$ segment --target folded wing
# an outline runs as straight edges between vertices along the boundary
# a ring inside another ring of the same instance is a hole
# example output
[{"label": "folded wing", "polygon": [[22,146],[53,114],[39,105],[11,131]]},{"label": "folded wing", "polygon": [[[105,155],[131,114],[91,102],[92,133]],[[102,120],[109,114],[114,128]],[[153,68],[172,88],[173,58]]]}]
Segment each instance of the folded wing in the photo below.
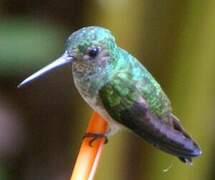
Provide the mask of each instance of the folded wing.
[{"label": "folded wing", "polygon": [[[107,111],[113,119],[122,124],[133,131],[134,133],[143,138],[148,142],[152,144],[156,147],[166,152],[176,156],[184,162],[191,162],[192,158],[200,155],[201,151],[197,144],[193,140],[185,131],[182,127],[177,119],[174,115],[170,113],[165,117],[158,117],[155,113],[151,112],[149,107],[147,103],[144,98],[138,90],[130,86],[120,90],[116,85],[111,83],[107,83],[100,91],[101,100],[103,104]],[[126,88],[127,93],[123,92]]]}]

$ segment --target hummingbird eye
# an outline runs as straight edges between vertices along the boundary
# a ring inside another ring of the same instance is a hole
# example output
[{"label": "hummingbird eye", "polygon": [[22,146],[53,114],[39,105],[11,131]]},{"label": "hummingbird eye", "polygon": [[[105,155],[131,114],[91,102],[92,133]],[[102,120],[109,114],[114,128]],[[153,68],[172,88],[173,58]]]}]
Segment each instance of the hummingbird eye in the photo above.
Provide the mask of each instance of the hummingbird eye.
[{"label": "hummingbird eye", "polygon": [[89,48],[88,54],[91,58],[95,58],[97,56],[99,52],[99,48],[98,47],[94,47],[90,49]]}]

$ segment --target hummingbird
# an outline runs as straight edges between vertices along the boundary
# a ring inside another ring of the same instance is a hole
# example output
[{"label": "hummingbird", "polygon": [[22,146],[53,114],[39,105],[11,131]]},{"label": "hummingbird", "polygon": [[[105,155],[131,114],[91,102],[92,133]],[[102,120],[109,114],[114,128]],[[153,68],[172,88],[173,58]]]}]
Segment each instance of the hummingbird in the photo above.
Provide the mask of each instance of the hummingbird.
[{"label": "hummingbird", "polygon": [[177,157],[184,163],[191,163],[193,158],[201,155],[201,150],[199,146],[184,129],[176,116],[172,113],[171,103],[159,84],[145,67],[133,56],[128,52],[118,46],[110,30],[102,27],[94,26],[90,26],[81,28],[70,35],[66,42],[64,54],[59,58],[53,62],[32,75],[20,83],[18,88],[47,72],[61,66],[67,65],[71,66],[74,83],[81,96],[93,110],[100,114],[108,123],[109,127],[107,132],[98,136],[98,134],[86,134],[86,136],[104,137],[110,136],[122,128],[125,127],[144,139],[144,140],[153,145],[161,150]]}]

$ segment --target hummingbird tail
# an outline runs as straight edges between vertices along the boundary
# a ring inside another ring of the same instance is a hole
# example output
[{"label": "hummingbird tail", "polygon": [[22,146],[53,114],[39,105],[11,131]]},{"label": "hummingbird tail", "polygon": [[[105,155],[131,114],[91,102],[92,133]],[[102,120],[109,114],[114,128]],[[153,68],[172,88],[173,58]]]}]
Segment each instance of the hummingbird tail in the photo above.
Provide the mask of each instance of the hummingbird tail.
[{"label": "hummingbird tail", "polygon": [[[182,150],[181,153],[178,154],[179,159],[183,162],[188,163],[192,163],[192,158],[195,157],[200,156],[202,152],[201,151],[200,147],[198,145],[192,138],[184,129],[180,124],[179,120],[178,119],[175,115],[171,114],[169,117],[169,120],[172,125],[173,129],[173,131],[176,131],[178,135],[176,135],[174,139],[176,144],[180,145],[181,148],[177,148],[176,152],[181,149]],[[170,134],[170,138],[171,140],[171,136]]]},{"label": "hummingbird tail", "polygon": [[193,157],[201,156],[201,151],[198,145],[188,134],[180,124],[179,120],[172,114],[170,113],[165,120],[157,116],[153,113],[141,103],[135,103],[132,108],[122,113],[122,121],[125,125],[131,129],[139,136],[143,138],[148,142],[152,144],[156,147],[166,152],[176,156],[183,162],[187,163],[191,163]]}]

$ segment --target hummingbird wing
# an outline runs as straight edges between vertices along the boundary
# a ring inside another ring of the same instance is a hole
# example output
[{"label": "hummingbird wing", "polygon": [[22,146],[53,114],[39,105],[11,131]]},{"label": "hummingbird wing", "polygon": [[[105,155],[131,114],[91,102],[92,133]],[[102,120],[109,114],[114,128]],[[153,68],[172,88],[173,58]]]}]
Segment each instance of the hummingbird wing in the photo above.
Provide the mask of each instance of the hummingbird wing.
[{"label": "hummingbird wing", "polygon": [[[176,117],[170,112],[165,118],[166,119],[160,117],[151,111],[148,104],[141,93],[138,90],[135,85],[131,85],[131,83],[125,83],[120,77],[116,77],[117,79],[108,83],[100,89],[99,94],[102,102],[105,108],[111,117],[118,122],[122,124],[133,131],[133,132],[158,148],[173,155],[178,156],[181,161],[186,162],[191,162],[192,157],[199,156],[201,152],[198,146],[192,139],[185,131],[180,124]],[[123,89],[120,85],[120,82],[123,83]]]}]

